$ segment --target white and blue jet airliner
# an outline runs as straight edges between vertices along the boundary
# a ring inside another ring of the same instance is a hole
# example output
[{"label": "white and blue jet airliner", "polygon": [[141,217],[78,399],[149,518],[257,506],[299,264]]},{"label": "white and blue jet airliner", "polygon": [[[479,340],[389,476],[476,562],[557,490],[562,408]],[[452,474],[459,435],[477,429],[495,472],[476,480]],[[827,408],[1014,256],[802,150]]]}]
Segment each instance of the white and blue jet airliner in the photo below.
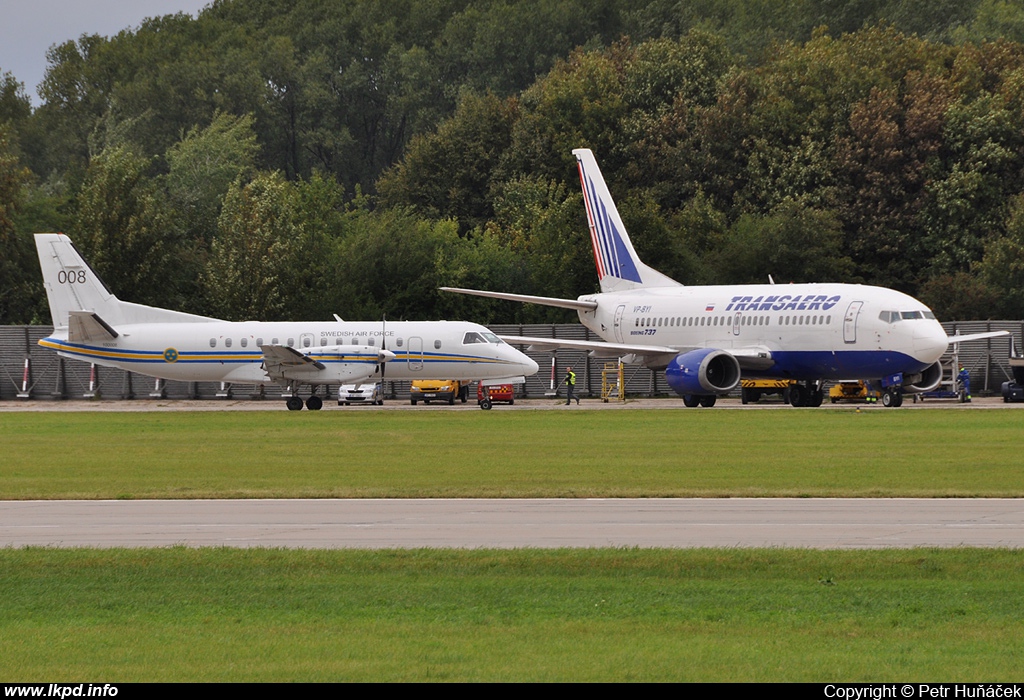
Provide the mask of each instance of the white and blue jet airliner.
[{"label": "white and blue jet airliner", "polygon": [[1003,335],[998,332],[949,337],[926,305],[905,294],[881,287],[828,283],[772,285],[685,286],[645,265],[637,256],[591,150],[579,149],[573,151],[578,163],[601,292],[583,295],[574,300],[455,288],[443,290],[577,310],[581,322],[607,342],[597,342],[502,336],[506,342],[541,348],[572,348],[665,370],[667,381],[688,407],[715,405],[716,397],[734,390],[742,376],[796,380],[789,397],[793,406],[820,406],[825,380],[860,379],[878,383],[884,390],[882,401],[885,406],[899,406],[905,393],[924,392],[937,388],[942,375],[939,359],[949,344]]},{"label": "white and blue jet airliner", "polygon": [[301,322],[232,322],[122,301],[113,296],[64,234],[35,234],[35,239],[55,332],[38,343],[69,358],[122,369],[162,379],[284,385],[291,391],[286,403],[289,410],[301,410],[304,402],[296,394],[299,385],[310,384],[315,392],[304,403],[311,410],[319,410],[324,403],[315,391],[317,387],[381,380],[385,370],[389,379],[438,379],[481,380],[486,384],[520,383],[539,369],[537,363],[480,325],[464,322],[437,321],[369,322]]}]

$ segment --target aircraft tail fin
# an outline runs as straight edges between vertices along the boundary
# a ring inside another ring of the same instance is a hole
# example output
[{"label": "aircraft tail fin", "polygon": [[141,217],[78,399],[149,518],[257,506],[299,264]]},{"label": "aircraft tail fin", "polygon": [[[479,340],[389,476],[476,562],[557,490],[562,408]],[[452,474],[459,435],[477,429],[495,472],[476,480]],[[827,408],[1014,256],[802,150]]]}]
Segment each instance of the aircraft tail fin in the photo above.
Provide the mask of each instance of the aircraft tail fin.
[{"label": "aircraft tail fin", "polygon": [[96,273],[92,270],[67,236],[59,233],[34,234],[54,329],[67,329],[72,325],[76,333],[91,337],[114,333],[113,327],[123,324],[211,321],[215,319],[122,301],[110,292]]},{"label": "aircraft tail fin", "polygon": [[597,270],[602,292],[618,291],[637,288],[682,286],[678,282],[647,266],[639,258],[632,244],[592,152],[588,149],[574,149],[573,153],[578,163]]}]

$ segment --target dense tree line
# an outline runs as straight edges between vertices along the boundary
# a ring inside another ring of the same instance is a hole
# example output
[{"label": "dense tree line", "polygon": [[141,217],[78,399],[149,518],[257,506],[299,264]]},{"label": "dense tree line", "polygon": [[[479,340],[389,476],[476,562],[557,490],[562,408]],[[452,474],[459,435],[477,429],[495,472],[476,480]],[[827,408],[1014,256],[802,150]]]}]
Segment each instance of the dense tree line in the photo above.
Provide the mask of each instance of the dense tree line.
[{"label": "dense tree line", "polygon": [[919,296],[946,318],[1024,317],[1024,7],[1009,0],[805,0],[549,1],[539,0],[216,0],[195,19],[182,14],[156,18],[110,38],[87,36],[51,47],[40,107],[33,108],[16,76],[0,74],[0,323],[47,322],[31,232],[67,231],[113,291],[125,299],[228,318],[471,318],[485,322],[565,320],[561,312],[438,293],[439,285],[476,286],[555,296],[575,296],[596,288],[572,148],[594,148],[642,258],[685,284],[831,280],[886,285]]}]

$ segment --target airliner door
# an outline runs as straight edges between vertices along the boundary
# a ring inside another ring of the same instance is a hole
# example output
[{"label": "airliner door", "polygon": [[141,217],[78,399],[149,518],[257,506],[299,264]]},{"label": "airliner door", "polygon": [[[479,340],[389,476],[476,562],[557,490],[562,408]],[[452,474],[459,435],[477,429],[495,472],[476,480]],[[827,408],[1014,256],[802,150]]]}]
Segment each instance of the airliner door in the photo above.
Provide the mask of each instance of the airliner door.
[{"label": "airliner door", "polygon": [[857,320],[861,311],[864,302],[860,301],[853,301],[849,306],[846,313],[844,321],[844,342],[848,344],[856,343]]},{"label": "airliner door", "polygon": [[734,316],[733,323],[733,335],[738,336],[740,335],[740,328],[742,320],[742,316],[741,312],[736,312]]},{"label": "airliner door", "polygon": [[423,341],[421,337],[409,337],[408,354],[408,366],[410,371],[419,371],[423,369]]},{"label": "airliner door", "polygon": [[615,311],[613,324],[615,339],[620,343],[624,342],[623,338],[621,325],[625,307],[625,305],[619,305]]}]

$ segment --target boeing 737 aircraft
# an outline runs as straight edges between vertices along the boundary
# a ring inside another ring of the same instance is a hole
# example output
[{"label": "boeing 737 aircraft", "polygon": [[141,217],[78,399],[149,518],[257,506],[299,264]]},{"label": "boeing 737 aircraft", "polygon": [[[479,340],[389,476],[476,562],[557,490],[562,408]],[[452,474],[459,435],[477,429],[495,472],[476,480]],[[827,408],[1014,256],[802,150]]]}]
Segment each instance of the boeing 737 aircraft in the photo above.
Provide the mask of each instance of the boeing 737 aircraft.
[{"label": "boeing 737 aircraft", "polygon": [[665,370],[667,381],[688,407],[715,405],[716,397],[735,389],[742,376],[791,379],[799,382],[789,390],[793,406],[819,406],[822,402],[824,380],[861,379],[877,382],[884,390],[883,405],[900,406],[904,393],[932,391],[942,379],[939,359],[949,344],[1006,334],[998,332],[949,337],[926,305],[905,294],[885,288],[846,284],[684,286],[644,264],[637,256],[591,150],[574,150],[579,167],[601,293],[584,295],[575,300],[443,287],[447,291],[575,309],[582,323],[608,342],[577,341],[501,336],[506,342],[544,348],[572,348]]},{"label": "boeing 737 aircraft", "polygon": [[[382,378],[385,368],[389,379],[440,379],[483,380],[487,383],[520,383],[539,369],[536,363],[480,325],[463,322],[345,322],[336,317],[336,322],[231,322],[121,301],[111,294],[64,234],[36,234],[35,239],[55,332],[38,343],[63,356],[170,380],[284,384],[292,391],[286,407],[299,411],[304,403],[295,393],[301,383],[317,387],[369,381]],[[323,401],[315,392],[304,404],[311,410],[320,410]]]}]

